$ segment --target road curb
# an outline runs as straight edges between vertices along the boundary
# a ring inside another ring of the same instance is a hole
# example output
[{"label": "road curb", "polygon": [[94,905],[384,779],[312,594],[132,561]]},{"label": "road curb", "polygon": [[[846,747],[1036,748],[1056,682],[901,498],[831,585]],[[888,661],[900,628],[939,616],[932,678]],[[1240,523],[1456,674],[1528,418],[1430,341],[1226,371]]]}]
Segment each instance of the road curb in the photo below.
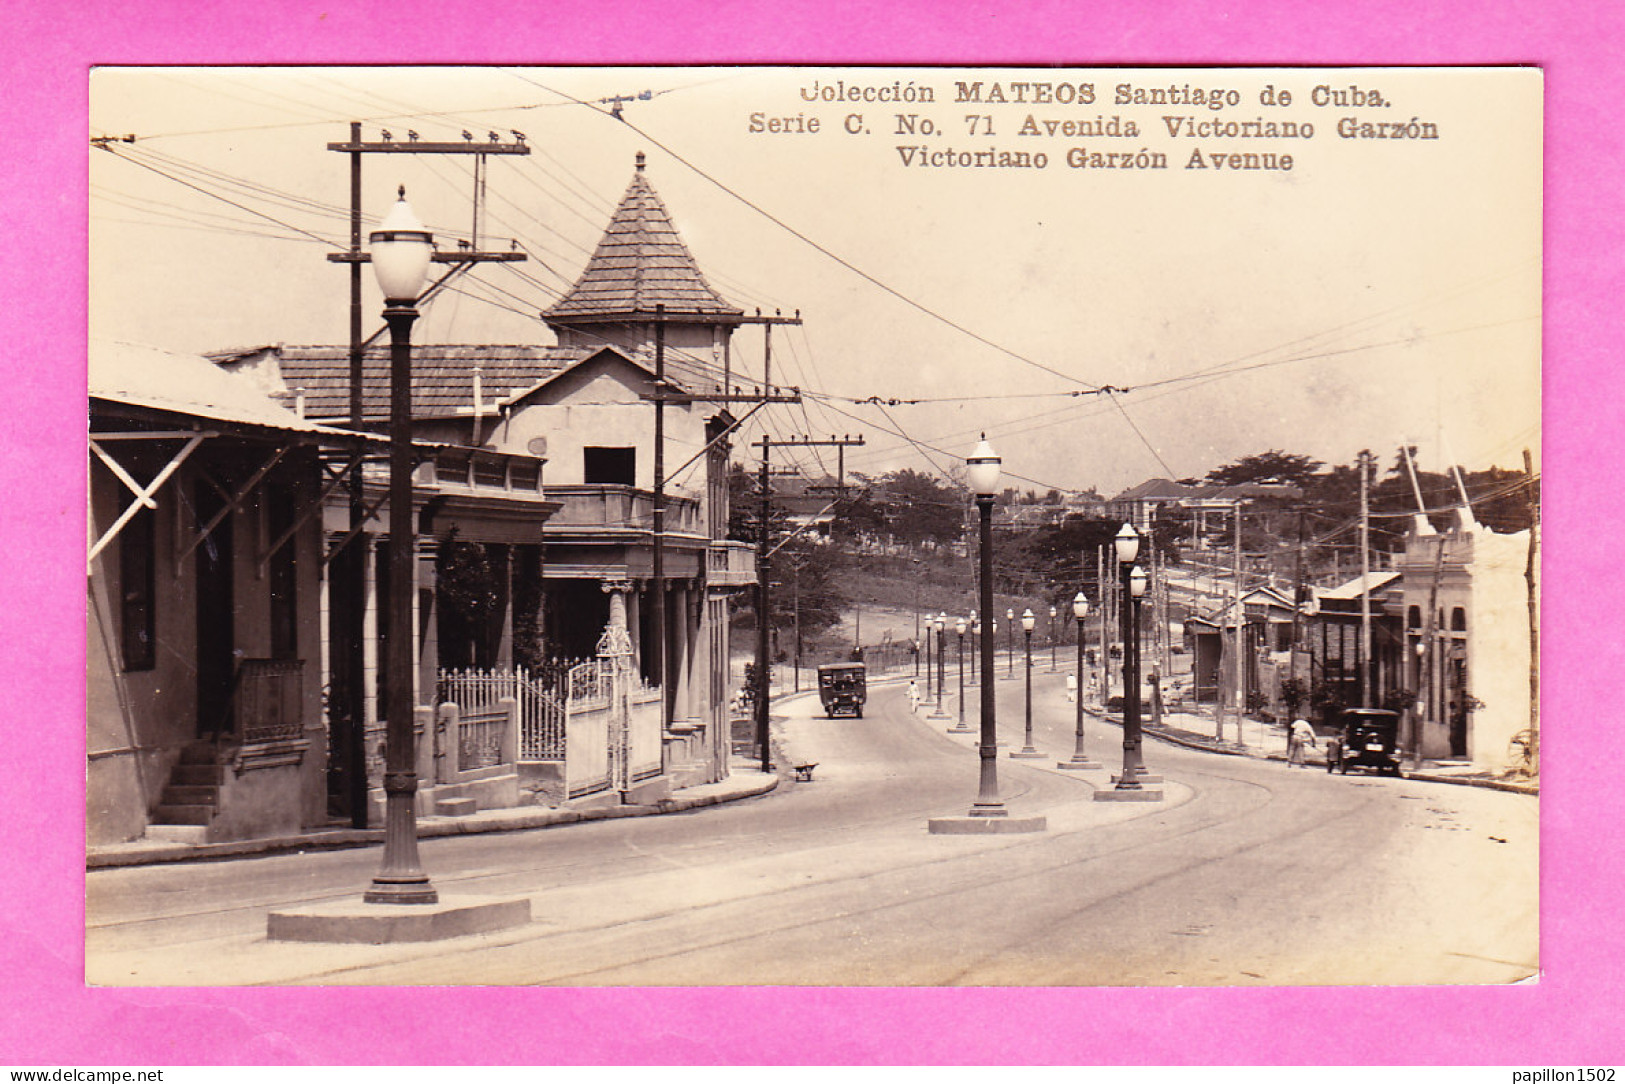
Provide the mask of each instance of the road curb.
[{"label": "road curb", "polygon": [[[711,793],[672,796],[648,805],[603,806],[598,808],[517,810],[485,820],[454,818],[426,818],[418,822],[418,839],[426,839],[539,829],[595,821],[680,813],[760,796],[776,789],[780,780],[776,773],[752,777],[744,772],[729,775],[728,782],[702,785],[714,789]],[[337,829],[283,837],[204,844],[178,844],[123,851],[88,852],[86,859],[86,871],[147,865],[223,860],[310,851],[348,849],[381,845],[385,832],[381,829]]]},{"label": "road curb", "polygon": [[[1520,783],[1483,777],[1424,771],[1403,771],[1403,778],[1421,781],[1482,788],[1539,797],[1539,784]],[[1209,740],[1198,740],[1183,738],[1182,733],[1154,727],[1142,722],[1142,733],[1173,745],[1198,751],[1230,756],[1242,756],[1262,760],[1285,761],[1285,756],[1272,753],[1258,753],[1228,745],[1220,746]],[[1121,726],[1121,721],[1099,710],[1086,707],[1086,712],[1111,725]]]}]

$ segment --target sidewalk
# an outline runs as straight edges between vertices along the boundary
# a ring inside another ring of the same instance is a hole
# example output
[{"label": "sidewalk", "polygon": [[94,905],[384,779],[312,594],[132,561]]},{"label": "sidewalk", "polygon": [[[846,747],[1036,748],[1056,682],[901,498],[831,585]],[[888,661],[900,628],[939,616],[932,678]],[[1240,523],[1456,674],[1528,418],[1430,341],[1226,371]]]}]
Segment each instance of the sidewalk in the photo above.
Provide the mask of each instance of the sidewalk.
[{"label": "sidewalk", "polygon": [[[1142,719],[1142,729],[1147,735],[1185,747],[1228,755],[1245,755],[1253,758],[1286,761],[1287,739],[1285,726],[1246,718],[1238,741],[1234,717],[1227,717],[1224,724],[1225,741],[1215,738],[1215,725],[1212,716],[1183,712],[1164,712],[1161,726],[1153,726],[1148,717]],[[1539,794],[1539,779],[1520,779],[1509,773],[1502,775],[1464,761],[1423,760],[1420,768],[1413,768],[1408,758],[1401,762],[1402,775],[1409,779],[1483,787],[1533,795]],[[1306,763],[1316,768],[1325,768],[1325,740],[1323,735],[1319,748],[1306,749]],[[1120,717],[1107,715],[1097,708],[1085,704],[1085,710],[1119,726]]]},{"label": "sidewalk", "polygon": [[[487,810],[464,816],[424,816],[417,819],[419,839],[543,828],[591,821],[681,812],[765,794],[777,787],[780,777],[775,773],[761,773],[758,760],[735,757],[730,765],[730,775],[722,781],[677,790],[672,796],[652,804],[574,808],[522,807]],[[364,847],[383,843],[384,829],[329,828],[281,837],[201,844],[143,840],[87,848],[87,870],[152,864],[248,857],[313,850]]]}]

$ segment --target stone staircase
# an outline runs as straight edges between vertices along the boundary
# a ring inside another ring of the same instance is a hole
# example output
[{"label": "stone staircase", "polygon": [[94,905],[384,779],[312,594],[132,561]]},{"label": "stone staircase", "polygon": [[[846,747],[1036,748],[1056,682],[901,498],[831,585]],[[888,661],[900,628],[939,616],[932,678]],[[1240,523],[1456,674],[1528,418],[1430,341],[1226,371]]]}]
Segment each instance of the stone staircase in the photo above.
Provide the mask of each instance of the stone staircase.
[{"label": "stone staircase", "polygon": [[215,746],[207,742],[195,742],[184,749],[161,796],[160,803],[152,812],[146,834],[147,838],[183,842],[207,842],[210,825],[219,811],[221,792],[225,779],[226,766],[219,763]]}]

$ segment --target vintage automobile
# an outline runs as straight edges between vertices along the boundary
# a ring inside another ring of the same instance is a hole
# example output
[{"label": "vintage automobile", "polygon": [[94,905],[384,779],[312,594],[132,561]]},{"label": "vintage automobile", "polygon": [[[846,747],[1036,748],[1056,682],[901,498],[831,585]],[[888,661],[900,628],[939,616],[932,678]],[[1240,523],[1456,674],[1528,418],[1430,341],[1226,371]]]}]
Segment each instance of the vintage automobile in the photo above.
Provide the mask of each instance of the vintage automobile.
[{"label": "vintage automobile", "polygon": [[845,662],[818,666],[818,684],[821,703],[828,717],[833,718],[840,713],[848,713],[857,718],[863,718],[863,709],[866,698],[866,668],[863,663]]},{"label": "vintage automobile", "polygon": [[1400,775],[1398,744],[1399,713],[1389,710],[1358,708],[1344,709],[1339,719],[1339,732],[1328,738],[1326,760],[1328,772],[1338,771],[1345,775],[1351,766],[1372,769],[1380,774]]}]

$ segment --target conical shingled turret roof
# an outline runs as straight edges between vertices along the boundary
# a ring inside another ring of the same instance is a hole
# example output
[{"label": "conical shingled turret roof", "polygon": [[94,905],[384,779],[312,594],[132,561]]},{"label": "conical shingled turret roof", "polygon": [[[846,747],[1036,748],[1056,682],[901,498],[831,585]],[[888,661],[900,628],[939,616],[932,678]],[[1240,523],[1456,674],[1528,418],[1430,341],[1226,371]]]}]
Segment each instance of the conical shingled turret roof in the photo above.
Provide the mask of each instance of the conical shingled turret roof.
[{"label": "conical shingled turret roof", "polygon": [[568,294],[542,315],[550,323],[573,324],[653,318],[657,305],[664,305],[667,319],[697,318],[709,322],[736,324],[744,311],[728,304],[710,287],[678,233],[662,201],[644,175],[644,156],[640,151],[634,176],[587,266]]}]

